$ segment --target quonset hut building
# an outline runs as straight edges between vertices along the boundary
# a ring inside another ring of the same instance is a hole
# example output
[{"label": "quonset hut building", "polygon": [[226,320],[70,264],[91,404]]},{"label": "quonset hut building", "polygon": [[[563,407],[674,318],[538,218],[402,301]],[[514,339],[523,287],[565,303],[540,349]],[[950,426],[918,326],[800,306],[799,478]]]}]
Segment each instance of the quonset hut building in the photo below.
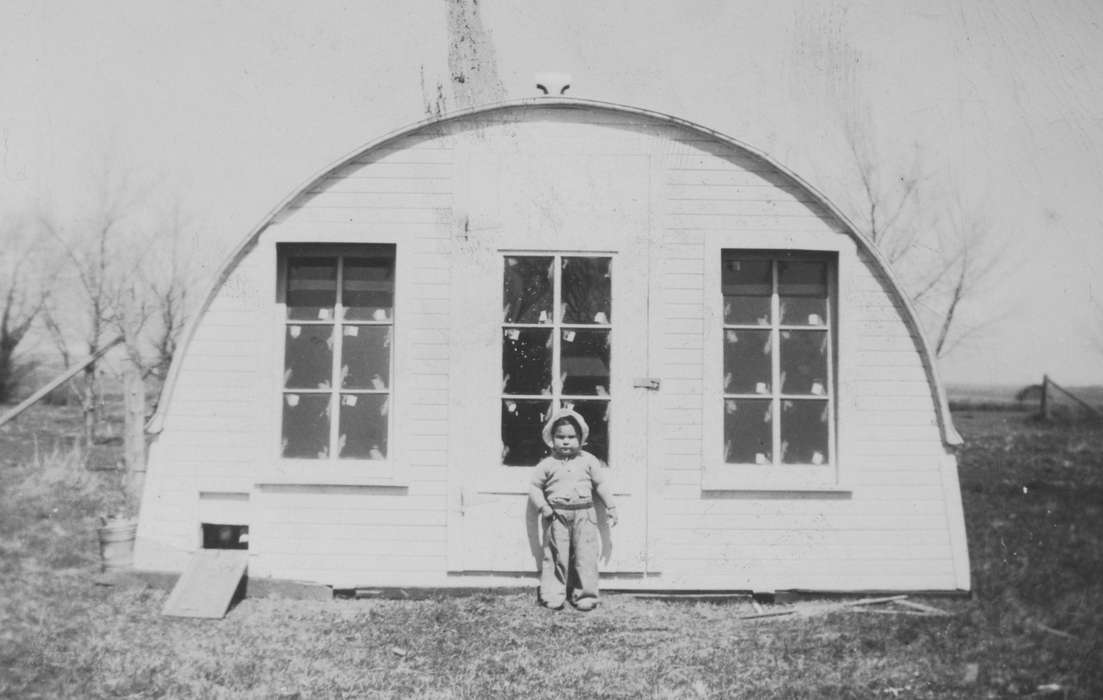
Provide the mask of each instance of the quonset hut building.
[{"label": "quonset hut building", "polygon": [[589,449],[609,464],[622,521],[612,533],[603,527],[602,584],[607,588],[657,590],[967,590],[969,567],[954,448],[959,442],[918,321],[883,259],[826,198],[769,157],[731,138],[669,115],[594,101],[553,97],[497,104],[429,120],[371,143],[309,181],[245,238],[227,262],[181,346],[155,417],[135,554],[139,569],[179,571],[197,548],[220,546],[213,532],[248,533],[249,575],[339,586],[516,586],[538,570],[539,526],[524,497],[531,467],[544,454],[539,427],[554,406],[572,406],[592,427]]}]

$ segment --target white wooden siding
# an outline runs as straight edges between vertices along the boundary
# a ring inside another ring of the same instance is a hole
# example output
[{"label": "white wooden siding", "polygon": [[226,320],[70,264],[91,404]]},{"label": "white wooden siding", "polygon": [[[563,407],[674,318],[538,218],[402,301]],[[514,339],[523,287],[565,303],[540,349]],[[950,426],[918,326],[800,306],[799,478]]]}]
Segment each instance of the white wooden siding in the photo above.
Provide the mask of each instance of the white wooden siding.
[{"label": "white wooden siding", "polygon": [[[456,585],[517,580],[448,576],[449,529],[459,516],[456,465],[448,447],[451,425],[465,416],[449,415],[451,368],[479,361],[450,343],[453,304],[450,256],[460,236],[475,251],[482,232],[465,228],[481,213],[457,209],[473,165],[459,162],[456,145],[464,139],[491,155],[483,165],[521,172],[552,152],[564,170],[594,175],[546,185],[566,200],[605,192],[607,163],[633,163],[651,195],[628,209],[605,210],[596,200],[582,210],[598,226],[628,217],[651,239],[651,374],[663,382],[651,399],[649,528],[661,574],[617,581],[619,587],[890,589],[959,588],[951,542],[955,504],[947,504],[941,439],[932,387],[891,285],[860,247],[840,246],[840,267],[853,273],[840,288],[840,345],[849,351],[837,359],[839,415],[849,420],[838,456],[847,463],[848,493],[705,493],[701,488],[706,432],[701,398],[715,368],[705,367],[706,265],[720,265],[708,242],[715,233],[754,233],[755,247],[783,247],[796,238],[834,239],[848,235],[816,198],[759,157],[685,128],[636,115],[596,111],[496,112],[438,125],[354,158],[315,183],[282,212],[232,274],[203,317],[183,362],[177,390],[153,449],[140,531],[139,566],[175,567],[173,555],[198,547],[196,521],[198,491],[232,492],[243,483],[250,494],[252,574],[321,581],[337,585]],[[398,413],[393,438],[401,480],[395,487],[257,485],[279,435],[271,399],[282,358],[271,351],[276,242],[394,242],[399,262],[394,393]],[[488,201],[462,201],[496,211],[531,193],[502,191]],[[566,223],[577,211],[532,212],[530,221],[557,215]]]}]

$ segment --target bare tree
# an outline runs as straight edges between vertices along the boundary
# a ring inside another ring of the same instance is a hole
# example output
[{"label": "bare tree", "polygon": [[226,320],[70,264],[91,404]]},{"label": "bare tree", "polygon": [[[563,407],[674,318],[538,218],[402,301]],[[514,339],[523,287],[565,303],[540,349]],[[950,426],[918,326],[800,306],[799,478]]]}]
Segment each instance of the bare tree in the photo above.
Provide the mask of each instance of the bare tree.
[{"label": "bare tree", "polygon": [[27,373],[34,367],[32,362],[18,358],[17,352],[44,308],[48,273],[45,267],[41,249],[36,240],[29,236],[23,222],[13,220],[0,224],[0,326],[0,403],[10,401]]},{"label": "bare tree", "polygon": [[[81,344],[91,357],[113,339],[112,320],[123,281],[131,279],[141,256],[136,256],[123,230],[128,209],[136,202],[125,181],[120,185],[105,186],[92,214],[66,226],[48,214],[40,215],[40,223],[66,263],[63,275],[72,289],[70,294],[51,294],[46,323],[67,364],[71,354],[71,343]],[[84,439],[89,445],[96,441],[102,390],[98,376],[99,362],[92,362],[84,371],[83,380],[76,386],[84,416]]]},{"label": "bare tree", "polygon": [[169,212],[159,218],[159,223],[154,234],[158,254],[150,256],[141,270],[144,289],[153,315],[146,334],[149,353],[143,376],[163,381],[175,355],[182,331],[190,317],[192,298],[191,289],[198,281],[197,262],[193,256],[194,246],[189,246],[187,240],[195,228],[183,215],[179,203],[174,203]]},{"label": "bare tree", "polygon": [[[42,225],[67,265],[72,292],[53,298],[44,323],[68,366],[72,343],[82,344],[91,356],[116,338],[122,338],[123,353],[119,365],[123,388],[124,420],[124,454],[128,472],[125,483],[132,505],[139,501],[144,476],[146,456],[145,427],[148,391],[146,381],[162,381],[188,316],[189,288],[194,278],[191,250],[184,238],[189,229],[175,202],[167,215],[150,204],[148,193],[133,187],[127,178],[111,180],[106,178],[91,215],[62,226],[54,217],[41,216]],[[79,392],[84,413],[85,440],[95,442],[101,401],[96,362],[87,368]]]},{"label": "bare tree", "polygon": [[975,215],[969,213],[956,196],[931,197],[931,177],[923,168],[918,147],[914,152],[908,165],[889,177],[872,143],[872,136],[849,122],[845,131],[860,185],[856,219],[866,236],[882,253],[896,272],[906,293],[917,308],[922,322],[933,343],[936,356],[942,357],[998,319],[999,313],[965,313],[1003,262],[1000,252],[992,245],[990,228]]}]

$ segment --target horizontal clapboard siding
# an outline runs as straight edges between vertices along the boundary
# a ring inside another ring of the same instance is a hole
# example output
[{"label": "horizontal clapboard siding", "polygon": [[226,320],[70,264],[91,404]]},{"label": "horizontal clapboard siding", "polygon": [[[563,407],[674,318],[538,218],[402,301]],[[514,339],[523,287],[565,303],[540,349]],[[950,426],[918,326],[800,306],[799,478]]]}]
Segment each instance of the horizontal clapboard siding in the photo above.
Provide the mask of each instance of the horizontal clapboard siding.
[{"label": "horizontal clapboard siding", "polygon": [[[464,226],[486,212],[459,211],[471,186],[463,179],[495,167],[522,175],[537,162],[569,174],[573,162],[590,176],[563,183],[544,173],[557,196],[578,197],[593,191],[623,192],[601,179],[617,167],[634,171],[617,180],[643,184],[651,197],[607,202],[524,210],[542,224],[551,218],[569,229],[584,215],[597,227],[630,220],[651,243],[649,374],[661,379],[661,391],[648,393],[650,490],[648,524],[658,575],[620,581],[617,587],[891,589],[952,588],[955,574],[942,462],[945,454],[929,375],[892,284],[859,246],[839,245],[840,268],[848,271],[839,302],[839,345],[847,354],[836,358],[838,414],[849,420],[839,454],[848,463],[846,493],[712,493],[701,490],[710,433],[702,398],[719,378],[706,362],[710,269],[720,263],[710,244],[717,234],[744,236],[757,248],[784,247],[789,240],[832,240],[850,235],[814,194],[755,154],[678,125],[611,110],[536,110],[489,112],[432,126],[351,159],[315,182],[288,205],[231,275],[202,318],[182,364],[181,379],[153,454],[146,499],[157,515],[143,515],[142,535],[184,552],[196,547],[197,491],[238,492],[243,482],[250,493],[252,574],[346,585],[447,585],[459,502],[455,492],[458,466],[448,437],[466,418],[453,413],[450,378],[458,364],[475,361],[453,345],[453,295],[452,256],[462,249],[498,265],[498,243],[481,250],[479,229]],[[271,354],[276,242],[396,242],[399,260],[394,390],[398,482],[392,487],[254,485],[271,456],[273,378],[266,368],[283,362]],[[525,539],[517,496],[512,502],[465,506],[502,525],[495,542],[509,548]],[[489,209],[490,234],[502,236],[503,211],[525,193],[505,192],[477,202]]]}]

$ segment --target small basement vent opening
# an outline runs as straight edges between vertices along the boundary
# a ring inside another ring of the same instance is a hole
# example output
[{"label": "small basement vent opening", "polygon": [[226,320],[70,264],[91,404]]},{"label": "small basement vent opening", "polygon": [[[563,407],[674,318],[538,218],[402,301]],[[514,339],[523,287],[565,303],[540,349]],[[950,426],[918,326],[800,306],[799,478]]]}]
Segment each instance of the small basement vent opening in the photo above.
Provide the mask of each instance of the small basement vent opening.
[{"label": "small basement vent opening", "polygon": [[248,550],[249,527],[245,525],[202,523],[202,549],[209,549]]}]

